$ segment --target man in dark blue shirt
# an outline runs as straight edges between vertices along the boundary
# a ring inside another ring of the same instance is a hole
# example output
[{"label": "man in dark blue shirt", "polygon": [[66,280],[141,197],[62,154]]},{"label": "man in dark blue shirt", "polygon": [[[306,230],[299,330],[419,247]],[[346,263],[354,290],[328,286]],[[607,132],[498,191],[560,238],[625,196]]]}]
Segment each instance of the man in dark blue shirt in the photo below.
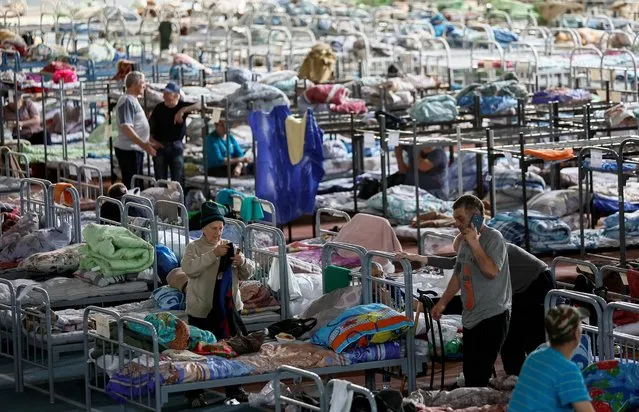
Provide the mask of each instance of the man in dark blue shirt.
[{"label": "man in dark blue shirt", "polygon": [[156,148],[157,154],[153,157],[155,175],[156,179],[167,179],[169,170],[171,179],[184,186],[184,144],[183,140],[186,133],[185,117],[188,113],[200,109],[198,104],[189,105],[180,98],[180,88],[174,83],[168,83],[163,92],[163,102],[159,103],[154,109],[149,119],[152,145]]},{"label": "man in dark blue shirt", "polygon": [[[443,149],[428,147],[422,147],[419,153],[419,162],[417,166],[418,170],[419,187],[427,191],[431,194],[441,199],[448,200],[449,195],[448,178],[448,157]],[[415,185],[414,172],[414,162],[412,148],[398,146],[395,150],[398,165],[399,173],[405,175],[403,184],[410,185]],[[408,153],[408,164],[404,158],[404,153]]]}]

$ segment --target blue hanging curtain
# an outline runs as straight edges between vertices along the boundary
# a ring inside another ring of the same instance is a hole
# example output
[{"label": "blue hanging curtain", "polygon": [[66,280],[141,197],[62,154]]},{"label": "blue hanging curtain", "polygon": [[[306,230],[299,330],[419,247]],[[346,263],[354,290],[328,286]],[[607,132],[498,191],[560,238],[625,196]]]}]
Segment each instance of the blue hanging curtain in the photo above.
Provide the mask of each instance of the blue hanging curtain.
[{"label": "blue hanging curtain", "polygon": [[292,164],[289,155],[285,124],[286,119],[292,114],[287,106],[276,106],[270,113],[253,112],[249,114],[248,121],[257,145],[256,174],[256,197],[273,202],[276,209],[277,225],[286,224],[301,216],[314,213],[315,199],[320,182],[324,176],[322,143],[323,139],[323,132],[319,127],[311,110],[307,110],[307,117],[303,156],[300,162],[295,165]]}]

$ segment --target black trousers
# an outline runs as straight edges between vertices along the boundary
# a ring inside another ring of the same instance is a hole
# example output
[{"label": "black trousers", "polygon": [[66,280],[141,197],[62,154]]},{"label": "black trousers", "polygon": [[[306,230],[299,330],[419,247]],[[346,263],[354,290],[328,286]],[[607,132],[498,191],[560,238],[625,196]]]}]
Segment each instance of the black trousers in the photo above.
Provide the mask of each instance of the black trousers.
[{"label": "black trousers", "polygon": [[463,328],[463,370],[466,387],[487,387],[492,374],[495,362],[508,332],[510,317],[509,311],[507,310],[500,314],[484,320],[471,329]]},{"label": "black trousers", "polygon": [[124,150],[117,148],[114,149],[122,177],[122,182],[128,189],[132,189],[131,185],[133,176],[136,174],[143,175],[144,152],[133,150]]},{"label": "black trousers", "polygon": [[546,270],[540,274],[534,282],[524,291],[513,295],[512,302],[511,322],[506,339],[501,350],[501,356],[505,372],[509,375],[519,375],[524,362],[527,355],[534,351],[540,345],[545,342],[545,324],[544,301],[547,294],[555,285],[550,271]]}]

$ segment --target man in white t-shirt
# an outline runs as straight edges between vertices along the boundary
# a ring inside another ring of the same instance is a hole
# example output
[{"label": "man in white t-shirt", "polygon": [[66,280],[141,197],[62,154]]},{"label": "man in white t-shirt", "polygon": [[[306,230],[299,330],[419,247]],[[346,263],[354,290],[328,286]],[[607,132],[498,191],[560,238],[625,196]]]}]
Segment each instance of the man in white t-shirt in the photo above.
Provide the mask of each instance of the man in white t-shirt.
[{"label": "man in white t-shirt", "polygon": [[126,93],[119,99],[115,108],[118,131],[118,135],[114,145],[115,153],[122,176],[122,181],[130,190],[132,185],[132,177],[136,174],[143,174],[144,152],[154,157],[156,153],[155,147],[149,142],[150,132],[149,122],[146,115],[138,100],[138,96],[143,95],[146,86],[144,74],[135,71],[128,74],[125,79]]}]

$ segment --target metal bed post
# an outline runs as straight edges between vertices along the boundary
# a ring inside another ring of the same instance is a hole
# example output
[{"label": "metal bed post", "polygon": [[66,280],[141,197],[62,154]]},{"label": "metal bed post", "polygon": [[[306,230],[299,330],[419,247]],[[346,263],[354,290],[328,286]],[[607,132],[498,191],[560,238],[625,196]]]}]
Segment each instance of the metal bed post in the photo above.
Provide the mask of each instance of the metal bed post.
[{"label": "metal bed post", "polygon": [[83,82],[80,82],[79,88],[80,94],[80,103],[81,117],[82,127],[81,131],[82,135],[82,144],[83,160],[83,164],[87,165],[86,164],[86,131],[85,122],[84,99],[84,89]]},{"label": "metal bed post", "polygon": [[46,104],[45,106],[47,95],[47,90],[44,85],[44,76],[41,75],[40,80],[41,84],[42,96],[42,121],[44,138],[43,141],[44,156],[45,174],[45,178],[47,177],[48,157],[48,149],[46,117]]},{"label": "metal bed post", "polygon": [[353,176],[353,190],[354,212],[358,214],[358,208],[357,181],[358,173],[360,172],[358,162],[355,161],[357,155],[362,156],[363,154],[361,150],[360,143],[362,143],[361,139],[355,135],[354,118],[353,112],[350,115],[350,132],[352,143],[352,154]]},{"label": "metal bed post", "polygon": [[[418,240],[421,235],[420,212],[420,196],[419,173],[419,169],[421,146],[420,146],[418,151],[417,138],[417,128],[416,121],[413,117],[411,120],[412,124],[412,145],[413,167],[415,191],[416,213],[417,232]],[[422,244],[418,244],[418,253],[422,255],[421,245]]]},{"label": "metal bed post", "polygon": [[[490,205],[491,213],[491,217],[495,217],[497,212],[496,199],[496,191],[494,179],[494,160],[495,156],[493,151],[494,141],[494,133],[489,127],[486,130],[487,151],[488,171],[488,176],[490,176],[489,193]],[[525,203],[525,196],[524,201]]]},{"label": "metal bed post", "polygon": [[596,326],[590,325],[582,325],[582,330],[588,334],[596,334],[596,344],[597,348],[595,354],[601,359],[605,359],[606,354],[609,353],[608,342],[604,338],[603,327],[603,312],[607,305],[604,299],[596,295],[560,289],[552,289],[546,296],[544,302],[544,307],[546,314],[551,307],[556,305],[563,299],[568,299],[572,302],[577,302],[581,304],[589,304],[594,308],[598,323]]},{"label": "metal bed post", "polygon": [[200,113],[203,125],[201,130],[203,147],[203,158],[204,180],[204,185],[205,195],[208,200],[209,196],[209,190],[208,167],[207,169],[208,161],[208,157],[207,150],[208,146],[207,142],[208,130],[208,120],[206,116],[205,105],[205,100],[203,95],[201,95],[200,100]]},{"label": "metal bed post", "polygon": [[18,92],[17,71],[18,71],[16,66],[13,76],[14,80],[13,89],[13,100],[16,107],[16,115],[17,143],[18,151],[22,150],[21,149],[21,133],[20,118],[17,107]]},{"label": "metal bed post", "polygon": [[524,228],[525,247],[527,251],[530,251],[530,243],[529,228],[528,215],[527,196],[526,179],[527,169],[527,165],[524,152],[525,148],[525,140],[523,132],[519,132],[520,163],[522,183],[523,202]]},{"label": "metal bed post", "polygon": [[231,180],[231,164],[230,160],[231,156],[230,147],[230,141],[229,136],[230,132],[229,127],[230,129],[229,118],[229,104],[228,99],[225,99],[225,120],[226,126],[225,124],[226,142],[225,140],[226,145],[227,171],[227,187],[230,188],[232,187]]},{"label": "metal bed post", "polygon": [[[326,393],[321,379],[317,374],[300,369],[285,365],[278,368],[275,372],[275,376],[273,382],[275,405],[275,412],[282,412],[282,401],[296,406],[308,408],[315,412],[326,412],[328,408],[328,402]],[[314,381],[318,389],[320,404],[319,408],[317,407],[311,406],[292,398],[282,395],[280,385],[283,374],[289,374],[295,377],[303,378],[304,377]]]},{"label": "metal bed post", "polygon": [[65,106],[64,85],[64,79],[61,79],[60,84],[60,105],[62,112],[60,117],[61,121],[62,138],[63,160],[66,161],[68,160],[68,149],[67,145],[66,124],[66,111],[64,110]]},{"label": "metal bed post", "polygon": [[460,196],[464,193],[463,176],[463,155],[462,150],[463,146],[461,133],[461,129],[459,125],[457,125],[456,128],[457,145],[458,153],[457,165],[458,181],[458,196]]},{"label": "metal bed post", "polygon": [[[484,187],[483,176],[482,172],[483,166],[482,155],[478,153],[476,156],[477,182],[477,190],[479,198],[483,198],[485,194]],[[482,125],[481,112],[480,106],[481,104],[481,100],[480,96],[474,96],[473,114],[474,116],[474,129],[480,129]],[[477,143],[476,147],[481,147],[481,144]]]},{"label": "metal bed post", "polygon": [[380,138],[381,148],[380,152],[381,170],[381,181],[382,201],[383,217],[386,218],[387,216],[388,199],[387,198],[387,172],[385,166],[385,162],[387,146],[385,143],[386,133],[386,116],[383,114],[379,116],[380,128]]},{"label": "metal bed post", "polygon": [[[365,396],[369,403],[370,408],[370,412],[378,412],[377,404],[374,396],[372,392],[368,389],[358,385],[352,384],[354,383],[349,383],[347,389],[347,390],[355,393],[359,393]],[[334,385],[337,380],[333,379],[328,382],[326,391],[327,397],[332,391]],[[330,406],[328,403],[326,407]]]},{"label": "metal bed post", "polygon": [[[4,115],[5,99],[3,94],[0,94],[0,110],[0,121],[0,125],[3,127],[0,127],[0,146],[4,146],[5,144],[5,135],[4,130],[5,132],[4,123]],[[46,158],[46,149],[45,151],[45,160]],[[44,101],[43,99],[43,103],[44,105]]]}]

